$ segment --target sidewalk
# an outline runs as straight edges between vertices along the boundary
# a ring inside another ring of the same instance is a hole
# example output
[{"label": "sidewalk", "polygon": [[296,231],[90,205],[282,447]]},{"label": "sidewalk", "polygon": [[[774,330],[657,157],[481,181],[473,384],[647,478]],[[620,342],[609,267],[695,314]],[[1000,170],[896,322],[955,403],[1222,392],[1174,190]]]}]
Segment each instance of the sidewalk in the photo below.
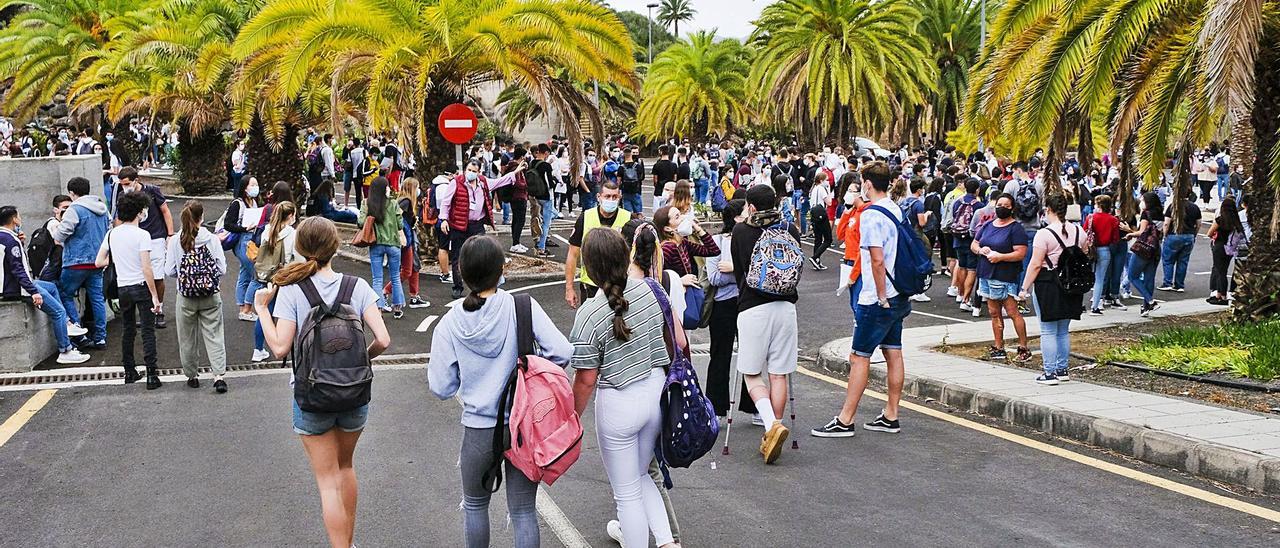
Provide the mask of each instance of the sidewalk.
[{"label": "sidewalk", "polygon": [[[1001,419],[1057,436],[1084,442],[1149,462],[1244,486],[1272,495],[1280,494],[1280,418],[1206,405],[1172,397],[1074,381],[1055,386],[1036,385],[1034,371],[972,360],[934,350],[938,345],[990,341],[991,335],[989,322],[907,329],[903,336],[906,373],[904,392],[914,396],[932,398],[959,409]],[[850,339],[843,338],[824,345],[818,359],[818,366],[840,376],[847,375]],[[1219,309],[1196,299],[1163,303],[1151,316],[1156,317],[1193,315]],[[1073,332],[1148,321],[1135,315],[1122,317],[1089,317],[1072,323]],[[872,378],[883,384],[885,372],[882,358],[873,357]],[[1038,319],[1027,317],[1028,336],[1039,335]]]}]

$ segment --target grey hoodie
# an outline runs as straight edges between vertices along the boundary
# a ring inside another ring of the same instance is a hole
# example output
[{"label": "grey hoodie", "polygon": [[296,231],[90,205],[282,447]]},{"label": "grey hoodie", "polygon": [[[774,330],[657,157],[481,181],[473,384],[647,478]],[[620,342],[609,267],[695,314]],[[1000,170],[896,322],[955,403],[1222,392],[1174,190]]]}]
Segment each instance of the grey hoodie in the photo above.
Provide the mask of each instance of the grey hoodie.
[{"label": "grey hoodie", "polygon": [[[463,405],[462,425],[472,428],[491,428],[495,426],[499,399],[518,357],[514,296],[503,290],[499,290],[478,310],[468,313],[460,304],[452,308],[440,321],[433,334],[428,371],[429,388],[439,399],[447,399],[457,394]],[[556,327],[537,302],[533,299],[531,309],[533,332],[539,355],[562,367],[568,364],[574,348],[568,340]]]},{"label": "grey hoodie", "polygon": [[[80,220],[77,211],[74,207],[69,207],[63,214],[62,219],[51,235],[58,244],[64,244],[67,238],[73,235]],[[106,204],[101,197],[94,195],[88,195],[80,197],[73,201],[73,205],[79,205],[96,214],[103,215],[107,213],[108,209]]]},{"label": "grey hoodie", "polygon": [[[208,249],[217,266],[218,275],[225,275],[227,268],[226,256],[222,249],[220,240],[202,226],[198,230],[194,241],[193,250],[203,246]],[[181,247],[182,232],[180,231],[168,239],[167,246],[166,260],[163,273],[167,277],[178,277],[178,268],[186,252]]]}]

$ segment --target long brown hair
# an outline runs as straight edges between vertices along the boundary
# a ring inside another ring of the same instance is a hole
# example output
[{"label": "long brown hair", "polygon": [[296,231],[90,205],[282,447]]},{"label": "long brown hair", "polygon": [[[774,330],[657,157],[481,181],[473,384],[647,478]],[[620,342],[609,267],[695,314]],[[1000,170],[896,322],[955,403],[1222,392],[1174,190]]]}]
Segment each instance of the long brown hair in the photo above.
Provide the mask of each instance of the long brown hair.
[{"label": "long brown hair", "polygon": [[400,184],[398,195],[399,199],[408,199],[410,203],[410,215],[411,219],[416,219],[418,214],[417,206],[418,192],[420,184],[418,180],[412,176],[403,180]]},{"label": "long brown hair", "polygon": [[628,245],[620,233],[611,229],[598,228],[592,230],[584,237],[582,253],[584,264],[587,274],[607,297],[608,303],[614,314],[612,329],[614,337],[620,341],[629,341],[632,332],[624,320],[630,303],[623,297],[628,277],[629,254]]},{"label": "long brown hair", "polygon": [[203,206],[198,200],[189,200],[181,212],[180,217],[181,229],[180,243],[182,248],[185,252],[189,252],[193,250],[196,235],[198,234],[203,217]]},{"label": "long brown hair", "polygon": [[296,205],[292,202],[286,201],[275,204],[273,208],[271,217],[267,226],[261,247],[262,251],[268,255],[274,253],[276,244],[278,245],[279,234],[283,229],[288,218],[296,214]]},{"label": "long brown hair", "polygon": [[339,233],[333,222],[323,217],[313,216],[304,220],[298,225],[295,243],[296,252],[307,260],[303,262],[291,262],[280,268],[272,278],[272,282],[279,286],[283,286],[295,284],[313,275],[321,268],[328,264],[336,253],[340,243]]}]

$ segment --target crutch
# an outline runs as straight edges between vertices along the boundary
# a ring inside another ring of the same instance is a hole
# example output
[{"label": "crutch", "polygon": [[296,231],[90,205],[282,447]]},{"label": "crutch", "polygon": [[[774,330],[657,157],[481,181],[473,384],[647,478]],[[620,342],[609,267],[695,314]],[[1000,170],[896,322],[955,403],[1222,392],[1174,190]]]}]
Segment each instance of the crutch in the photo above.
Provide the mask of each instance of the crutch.
[{"label": "crutch", "polygon": [[793,374],[788,374],[787,377],[791,427],[792,435],[791,437],[792,441],[791,447],[793,450],[798,449],[797,433],[796,428],[796,417],[794,407],[794,392],[792,380]]},{"label": "crutch", "polygon": [[740,392],[739,379],[739,373],[736,366],[732,366],[730,397],[730,404],[726,414],[727,421],[722,455],[730,455],[729,442],[733,421],[733,417],[736,401],[736,395]]}]

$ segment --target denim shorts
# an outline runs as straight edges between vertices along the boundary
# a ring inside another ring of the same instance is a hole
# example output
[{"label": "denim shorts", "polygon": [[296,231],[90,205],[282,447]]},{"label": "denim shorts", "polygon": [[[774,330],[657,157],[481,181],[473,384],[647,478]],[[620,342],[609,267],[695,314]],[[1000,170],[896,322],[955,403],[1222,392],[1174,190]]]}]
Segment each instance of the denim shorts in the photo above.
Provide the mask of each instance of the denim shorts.
[{"label": "denim shorts", "polygon": [[348,411],[337,413],[314,413],[301,410],[295,399],[292,404],[294,432],[300,435],[321,435],[336,427],[346,432],[357,432],[362,431],[366,424],[368,413],[368,404]]},{"label": "denim shorts", "polygon": [[876,348],[890,350],[902,348],[902,340],[903,320],[911,313],[911,302],[904,296],[895,296],[889,300],[890,308],[882,308],[879,304],[863,305],[859,304],[855,308],[855,325],[853,334],[852,351],[855,355],[862,357],[870,357]]},{"label": "denim shorts", "polygon": [[995,301],[1002,301],[1007,298],[1015,297],[1020,294],[1021,289],[1020,285],[1014,282],[1008,282],[991,279],[985,279],[979,278],[978,293],[980,297]]}]

